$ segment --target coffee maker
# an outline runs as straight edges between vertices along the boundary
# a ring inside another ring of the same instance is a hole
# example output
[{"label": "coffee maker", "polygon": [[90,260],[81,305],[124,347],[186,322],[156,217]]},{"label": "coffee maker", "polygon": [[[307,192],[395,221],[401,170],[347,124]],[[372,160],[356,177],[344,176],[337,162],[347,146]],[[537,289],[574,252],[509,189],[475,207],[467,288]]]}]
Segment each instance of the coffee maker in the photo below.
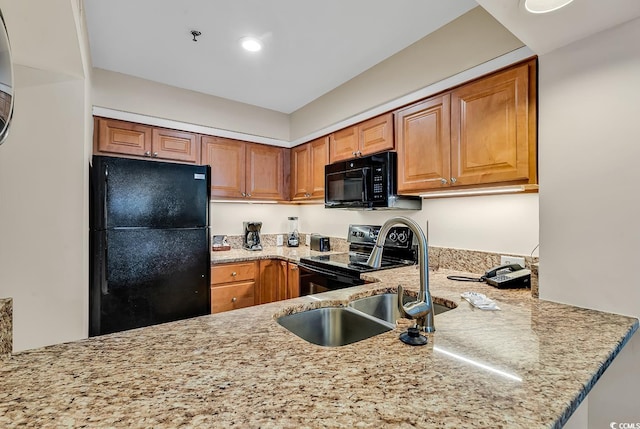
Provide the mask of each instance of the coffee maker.
[{"label": "coffee maker", "polygon": [[261,225],[262,227],[262,222],[256,221],[243,221],[244,231],[244,239],[243,246],[245,249],[255,251],[262,250],[260,235]]}]

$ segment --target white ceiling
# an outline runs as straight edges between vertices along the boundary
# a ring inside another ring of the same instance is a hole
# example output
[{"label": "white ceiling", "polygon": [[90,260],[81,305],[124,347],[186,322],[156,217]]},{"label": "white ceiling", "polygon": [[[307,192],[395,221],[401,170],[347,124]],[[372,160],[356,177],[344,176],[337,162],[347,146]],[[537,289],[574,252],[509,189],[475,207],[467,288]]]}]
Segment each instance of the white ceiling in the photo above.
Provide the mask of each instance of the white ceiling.
[{"label": "white ceiling", "polygon": [[[317,1],[281,0],[84,0],[93,66],[287,113],[291,113],[477,6],[475,0],[327,0]],[[247,53],[239,47],[239,39],[245,36],[254,36],[263,39],[264,49],[258,53]],[[195,29],[203,34],[193,43],[190,32]]]}]

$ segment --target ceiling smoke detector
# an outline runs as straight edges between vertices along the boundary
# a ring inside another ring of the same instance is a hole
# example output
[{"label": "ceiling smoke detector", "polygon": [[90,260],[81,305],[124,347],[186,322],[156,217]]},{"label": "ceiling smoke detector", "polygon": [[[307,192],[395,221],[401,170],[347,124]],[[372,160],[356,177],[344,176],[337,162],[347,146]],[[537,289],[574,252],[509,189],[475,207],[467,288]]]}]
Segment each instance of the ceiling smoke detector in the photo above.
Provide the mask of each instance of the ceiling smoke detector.
[{"label": "ceiling smoke detector", "polygon": [[525,7],[528,12],[536,14],[539,14],[551,12],[561,8],[571,3],[574,0],[525,0]]},{"label": "ceiling smoke detector", "polygon": [[262,42],[258,39],[251,37],[245,37],[241,39],[240,40],[241,46],[246,50],[250,52],[257,52],[261,50],[262,48]]}]

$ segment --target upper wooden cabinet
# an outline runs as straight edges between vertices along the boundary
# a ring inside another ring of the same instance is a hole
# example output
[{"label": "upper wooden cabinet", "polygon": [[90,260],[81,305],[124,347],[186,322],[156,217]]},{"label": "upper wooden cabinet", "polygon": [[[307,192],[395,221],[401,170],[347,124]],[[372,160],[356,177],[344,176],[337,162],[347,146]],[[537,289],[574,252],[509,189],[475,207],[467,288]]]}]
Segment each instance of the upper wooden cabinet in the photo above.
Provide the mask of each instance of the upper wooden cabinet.
[{"label": "upper wooden cabinet", "polygon": [[387,113],[355,125],[336,132],[330,135],[330,163],[334,162],[394,149],[393,130],[393,113]]},{"label": "upper wooden cabinet", "polygon": [[398,191],[415,193],[437,189],[455,187],[473,187],[500,184],[537,184],[536,161],[536,129],[535,60],[531,60],[461,86],[447,93],[433,97],[396,111],[396,141],[398,156]]},{"label": "upper wooden cabinet", "polygon": [[286,199],[285,178],[285,149],[271,146],[243,142],[219,137],[202,136],[202,162],[211,166],[211,196],[230,198],[245,198],[279,200]]},{"label": "upper wooden cabinet", "polygon": [[396,112],[396,139],[398,158],[397,172],[398,176],[398,191],[402,193],[441,187],[450,175],[450,95],[446,94],[425,100]]},{"label": "upper wooden cabinet", "polygon": [[324,180],[325,182],[324,169],[325,165],[329,163],[329,137],[323,137],[291,149],[291,194],[292,200],[298,200],[319,199],[324,198]]},{"label": "upper wooden cabinet", "polygon": [[187,163],[200,163],[200,151],[199,136],[192,133],[160,128],[154,128],[152,136],[152,157],[175,160]]},{"label": "upper wooden cabinet", "polygon": [[532,165],[535,161],[535,95],[530,95],[529,75],[534,71],[534,64],[526,63],[465,85],[456,89],[451,92],[451,180],[456,186],[515,181],[529,181],[536,173]]},{"label": "upper wooden cabinet", "polygon": [[145,157],[199,164],[200,160],[200,154],[199,135],[192,133],[155,127],[111,119],[101,118],[96,118],[95,141],[95,152],[100,154],[119,155],[138,157]]}]

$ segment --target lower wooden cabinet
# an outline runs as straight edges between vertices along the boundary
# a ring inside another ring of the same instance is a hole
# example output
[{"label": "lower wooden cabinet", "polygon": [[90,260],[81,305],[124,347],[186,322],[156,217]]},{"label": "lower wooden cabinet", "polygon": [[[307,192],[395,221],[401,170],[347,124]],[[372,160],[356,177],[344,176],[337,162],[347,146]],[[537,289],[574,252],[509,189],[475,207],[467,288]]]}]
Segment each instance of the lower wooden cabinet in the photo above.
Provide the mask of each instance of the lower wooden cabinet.
[{"label": "lower wooden cabinet", "polygon": [[289,299],[299,297],[299,288],[300,284],[299,277],[299,269],[297,264],[293,263],[288,263],[287,278],[286,299]]},{"label": "lower wooden cabinet", "polygon": [[273,302],[286,299],[287,283],[287,271],[288,269],[286,261],[272,259],[274,260],[260,260],[260,267],[259,294],[259,303],[261,304]]},{"label": "lower wooden cabinet", "polygon": [[214,265],[211,269],[211,313],[216,313],[298,297],[299,293],[299,273],[297,264],[281,260],[268,259],[264,260]]},{"label": "lower wooden cabinet", "polygon": [[239,263],[216,265],[211,268],[211,313],[216,313],[256,305],[257,276],[259,272],[257,261]]}]

